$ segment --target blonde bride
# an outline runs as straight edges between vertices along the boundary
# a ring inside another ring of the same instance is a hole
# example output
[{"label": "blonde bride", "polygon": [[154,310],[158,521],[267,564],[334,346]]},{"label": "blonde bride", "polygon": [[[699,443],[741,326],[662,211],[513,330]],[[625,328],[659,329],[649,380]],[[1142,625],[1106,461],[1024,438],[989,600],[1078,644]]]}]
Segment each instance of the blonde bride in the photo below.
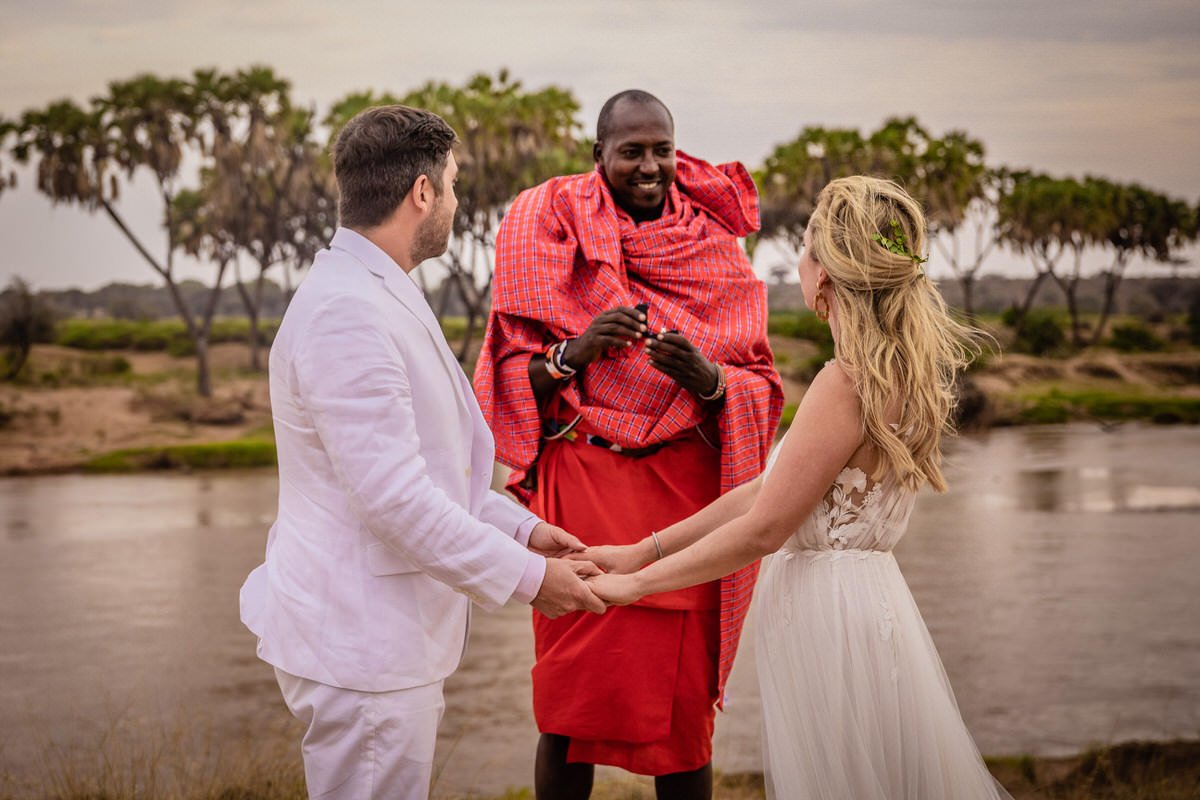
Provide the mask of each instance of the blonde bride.
[{"label": "blonde bride", "polygon": [[806,304],[831,325],[836,356],[818,373],[761,478],[733,490],[689,518],[629,546],[591,548],[582,554],[609,572],[588,580],[594,592],[612,604],[625,604],[650,594],[712,580],[769,554],[755,596],[757,667],[762,696],[764,764],[769,796],[783,800],[938,800],[1009,797],[988,772],[961,717],[938,654],[891,551],[904,533],[920,486],[944,490],[940,445],[953,405],[952,384],[974,350],[974,333],[954,321],[923,271],[926,225],[921,207],[895,183],[862,176],[835,180],[822,191],[806,231],[799,272]]}]

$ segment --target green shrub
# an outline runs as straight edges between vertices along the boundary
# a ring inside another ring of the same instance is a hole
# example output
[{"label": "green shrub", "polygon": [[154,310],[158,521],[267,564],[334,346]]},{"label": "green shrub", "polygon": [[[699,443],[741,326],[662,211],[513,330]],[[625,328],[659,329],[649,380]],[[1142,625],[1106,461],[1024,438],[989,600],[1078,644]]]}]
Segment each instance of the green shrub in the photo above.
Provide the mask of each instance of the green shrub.
[{"label": "green shrub", "polygon": [[65,347],[86,350],[121,349],[131,349],[135,323],[123,320],[103,320],[67,319],[58,324],[56,343]]},{"label": "green shrub", "polygon": [[272,466],[276,465],[276,452],[274,442],[263,439],[246,439],[234,441],[205,444],[139,448],[119,450],[96,457],[84,464],[84,469],[91,472],[126,472],[153,469],[212,469]]},{"label": "green shrub", "polygon": [[768,321],[768,333],[774,335],[807,340],[822,344],[832,344],[832,335],[827,323],[823,322],[811,312],[780,312],[771,314]]},{"label": "green shrub", "polygon": [[80,374],[85,377],[106,377],[127,375],[132,372],[131,362],[125,357],[119,355],[89,356],[78,361]]},{"label": "green shrub", "polygon": [[[448,341],[452,342],[461,340],[466,331],[466,317],[444,317],[440,322],[444,336]],[[480,333],[477,326],[476,334]]]},{"label": "green shrub", "polygon": [[19,377],[20,383],[55,388],[65,386],[90,386],[115,382],[123,383],[125,378],[133,374],[132,363],[125,356],[103,353],[88,352],[79,356],[60,359],[37,371],[27,370]]},{"label": "green shrub", "polygon": [[783,408],[779,426],[780,430],[787,429],[792,423],[798,408],[798,404],[788,404]]},{"label": "green shrub", "polygon": [[[164,351],[174,356],[187,356],[195,353],[194,346],[183,322],[177,319],[141,321],[106,319],[102,320],[82,319],[68,319],[58,325],[56,341],[60,346],[91,351],[114,350]],[[245,318],[225,318],[214,320],[209,337],[210,344],[249,342],[249,321]],[[260,320],[259,330],[260,340],[265,347],[270,345],[278,328],[278,320]]]},{"label": "green shrub", "polygon": [[129,323],[135,326],[132,336],[131,347],[136,350],[157,352],[167,350],[176,339],[186,339],[187,335],[185,327],[181,321],[155,321],[151,322],[139,322]]},{"label": "green shrub", "polygon": [[1200,289],[1192,293],[1189,305],[1186,324],[1187,324],[1189,343],[1200,346]]},{"label": "green shrub", "polygon": [[1108,343],[1113,349],[1123,352],[1155,352],[1164,349],[1166,343],[1152,332],[1146,325],[1136,322],[1131,322],[1114,326]]},{"label": "green shrub", "polygon": [[1039,356],[1062,355],[1067,347],[1067,341],[1064,326],[1058,316],[1053,312],[1042,310],[1031,310],[1017,328],[1012,347],[1014,351]]},{"label": "green shrub", "polygon": [[1074,419],[1095,419],[1115,421],[1144,420],[1162,424],[1200,424],[1200,398],[1169,396],[1148,396],[1134,393],[1093,390],[1072,391],[1053,389],[1045,394],[1026,398],[1026,406],[1018,413],[1018,421],[1031,424],[1062,423]]}]

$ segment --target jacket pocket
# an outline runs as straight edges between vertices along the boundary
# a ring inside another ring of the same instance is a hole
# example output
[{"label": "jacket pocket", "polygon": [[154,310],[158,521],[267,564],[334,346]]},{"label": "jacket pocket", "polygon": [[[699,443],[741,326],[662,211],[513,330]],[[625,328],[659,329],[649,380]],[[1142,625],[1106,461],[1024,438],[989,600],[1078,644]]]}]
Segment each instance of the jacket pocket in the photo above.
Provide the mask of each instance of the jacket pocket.
[{"label": "jacket pocket", "polygon": [[366,557],[368,572],[375,576],[381,576],[420,572],[420,568],[405,555],[391,548],[383,542],[368,544]]}]

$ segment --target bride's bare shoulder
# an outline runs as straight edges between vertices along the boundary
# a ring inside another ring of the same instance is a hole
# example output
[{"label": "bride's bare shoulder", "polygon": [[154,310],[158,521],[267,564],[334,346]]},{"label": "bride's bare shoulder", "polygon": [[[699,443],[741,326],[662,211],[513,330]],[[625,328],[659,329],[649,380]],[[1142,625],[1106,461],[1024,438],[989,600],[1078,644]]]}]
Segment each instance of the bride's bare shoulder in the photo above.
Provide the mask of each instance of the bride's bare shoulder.
[{"label": "bride's bare shoulder", "polygon": [[830,360],[816,375],[805,393],[802,404],[807,404],[812,408],[822,408],[826,413],[835,409],[856,418],[860,404],[853,378],[837,360]]},{"label": "bride's bare shoulder", "polygon": [[816,375],[809,389],[829,393],[856,396],[855,384],[851,375],[837,359],[830,359]]}]

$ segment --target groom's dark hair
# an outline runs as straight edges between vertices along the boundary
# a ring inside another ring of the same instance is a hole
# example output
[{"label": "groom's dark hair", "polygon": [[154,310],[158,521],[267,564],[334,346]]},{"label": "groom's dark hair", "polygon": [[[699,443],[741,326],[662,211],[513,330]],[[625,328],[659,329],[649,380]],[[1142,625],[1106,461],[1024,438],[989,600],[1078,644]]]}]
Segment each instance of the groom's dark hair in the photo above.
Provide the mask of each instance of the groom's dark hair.
[{"label": "groom's dark hair", "polygon": [[401,204],[420,175],[427,175],[439,197],[443,191],[442,178],[450,149],[457,139],[454,131],[442,118],[432,112],[400,105],[371,107],[356,115],[340,130],[333,147],[333,168],[339,191],[338,211],[341,226],[367,228],[379,225]]}]

